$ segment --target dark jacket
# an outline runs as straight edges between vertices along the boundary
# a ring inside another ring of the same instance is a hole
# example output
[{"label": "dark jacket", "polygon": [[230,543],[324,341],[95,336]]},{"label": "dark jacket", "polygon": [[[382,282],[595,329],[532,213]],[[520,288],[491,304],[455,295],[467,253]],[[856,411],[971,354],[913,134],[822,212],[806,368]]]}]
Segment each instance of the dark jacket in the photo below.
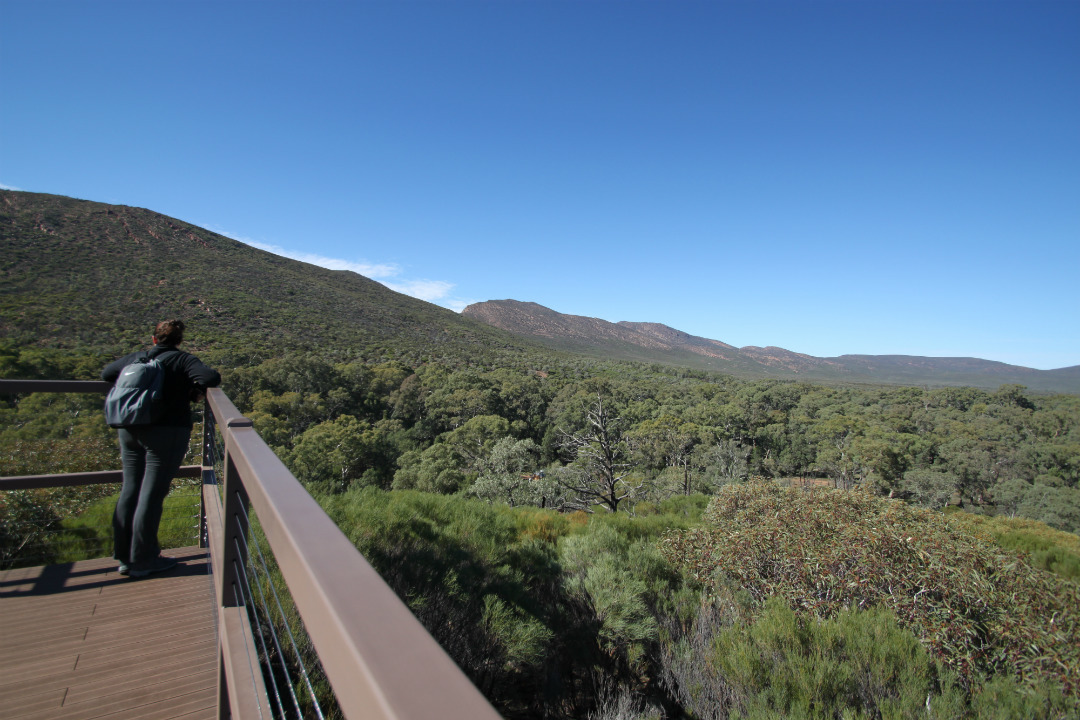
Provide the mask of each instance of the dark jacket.
[{"label": "dark jacket", "polygon": [[194,395],[210,387],[217,387],[221,380],[219,373],[201,362],[197,357],[169,345],[159,344],[149,350],[132,353],[109,364],[102,370],[101,379],[114,384],[124,367],[143,357],[157,358],[165,370],[163,393],[163,413],[155,425],[174,426],[193,426],[189,403]]}]

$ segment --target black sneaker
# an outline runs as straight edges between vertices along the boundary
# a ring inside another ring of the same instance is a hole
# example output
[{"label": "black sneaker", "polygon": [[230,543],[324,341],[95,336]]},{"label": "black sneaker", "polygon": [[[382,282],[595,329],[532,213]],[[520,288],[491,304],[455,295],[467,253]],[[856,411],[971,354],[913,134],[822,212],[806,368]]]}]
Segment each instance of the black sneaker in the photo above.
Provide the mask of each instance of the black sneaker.
[{"label": "black sneaker", "polygon": [[128,573],[130,577],[137,578],[142,578],[154,573],[164,572],[172,569],[177,566],[178,562],[176,559],[162,556],[158,557],[139,568],[134,567],[130,567]]}]

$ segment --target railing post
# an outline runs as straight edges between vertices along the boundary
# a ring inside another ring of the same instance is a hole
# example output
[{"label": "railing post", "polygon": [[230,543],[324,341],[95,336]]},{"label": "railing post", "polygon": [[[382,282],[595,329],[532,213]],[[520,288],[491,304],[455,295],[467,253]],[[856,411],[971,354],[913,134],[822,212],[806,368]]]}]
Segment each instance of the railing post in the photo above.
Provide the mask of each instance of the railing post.
[{"label": "railing post", "polygon": [[[221,556],[216,585],[217,605],[221,612],[226,608],[242,606],[241,575],[246,573],[249,499],[231,453],[233,431],[253,432],[251,420],[243,417],[227,418],[223,430],[224,459],[222,484],[224,493],[224,501]],[[219,621],[219,650],[218,654],[219,676],[218,719],[231,718],[231,705],[223,654],[224,648],[222,636],[228,629]]]},{"label": "railing post", "polygon": [[[232,590],[233,585],[242,587],[241,575],[245,572],[247,557],[246,547],[248,531],[248,512],[250,503],[240,475],[237,470],[229,447],[230,443],[226,442],[223,485],[224,493],[224,522],[223,535],[224,541],[221,572],[223,581],[220,588],[219,605],[225,607],[231,607],[244,604],[238,597],[239,590]],[[246,428],[252,427],[250,421],[245,419],[229,420],[230,431],[237,427],[234,423],[243,421],[247,423]]]}]

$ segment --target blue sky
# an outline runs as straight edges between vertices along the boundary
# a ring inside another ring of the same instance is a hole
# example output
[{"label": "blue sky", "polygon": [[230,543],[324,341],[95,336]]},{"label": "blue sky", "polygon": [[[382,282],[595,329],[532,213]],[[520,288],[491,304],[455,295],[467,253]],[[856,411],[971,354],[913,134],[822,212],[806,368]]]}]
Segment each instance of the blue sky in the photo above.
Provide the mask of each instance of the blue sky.
[{"label": "blue sky", "polygon": [[161,2],[4,0],[0,7],[0,186],[152,209],[285,255],[363,273],[393,288],[456,309],[475,301],[512,298],[606,320],[653,321],[736,345],[775,345],[821,357],[850,353],[980,357],[1045,369],[1080,364],[1080,3],[1031,1],[565,2]]}]

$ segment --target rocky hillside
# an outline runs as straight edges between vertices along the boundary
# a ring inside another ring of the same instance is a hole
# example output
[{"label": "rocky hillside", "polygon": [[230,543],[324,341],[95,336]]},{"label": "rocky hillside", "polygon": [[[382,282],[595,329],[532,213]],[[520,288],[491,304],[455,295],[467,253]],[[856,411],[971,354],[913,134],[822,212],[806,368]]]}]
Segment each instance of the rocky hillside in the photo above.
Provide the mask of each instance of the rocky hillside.
[{"label": "rocky hillside", "polygon": [[736,347],[720,341],[696,336],[657,323],[625,322],[614,323],[595,318],[562,314],[534,303],[511,300],[500,300],[474,304],[466,308],[463,314],[525,338],[535,340],[551,347],[605,357],[664,363],[725,372],[748,377],[794,378],[811,380],[944,386],[963,385],[992,388],[1011,383],[1021,384],[1035,390],[1080,393],[1080,366],[1044,371],[974,358],[938,358],[893,355],[885,356],[854,355],[826,358],[815,357],[777,347]]},{"label": "rocky hillside", "polygon": [[400,358],[418,362],[431,355],[455,356],[466,362],[540,353],[562,350],[605,359],[638,361],[718,371],[745,377],[774,377],[829,381],[992,387],[1017,382],[1034,390],[1080,392],[1080,366],[1047,372],[970,358],[929,358],[898,356],[849,356],[818,358],[778,348],[735,347],[717,340],[697,337],[657,323],[619,322],[562,314],[536,304],[510,300],[479,303],[459,314],[395,292],[354,272],[329,270],[271,254],[209,231],[148,210],[35,193],[0,191],[0,348],[38,348],[84,354],[118,355],[144,343],[154,321],[177,316],[190,323],[189,348],[244,365],[282,352],[311,351],[326,357]]}]

